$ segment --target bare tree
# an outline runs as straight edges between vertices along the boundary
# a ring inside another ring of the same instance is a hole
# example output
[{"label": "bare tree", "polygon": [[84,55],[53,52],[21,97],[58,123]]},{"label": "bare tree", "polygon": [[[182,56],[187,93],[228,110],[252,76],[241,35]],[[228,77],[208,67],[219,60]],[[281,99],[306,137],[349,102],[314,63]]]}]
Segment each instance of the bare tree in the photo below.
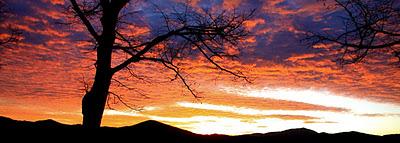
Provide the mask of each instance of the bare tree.
[{"label": "bare tree", "polygon": [[342,51],[342,55],[339,59],[339,62],[343,64],[347,64],[359,62],[372,53],[379,53],[382,55],[391,55],[386,58],[397,57],[400,63],[400,5],[399,1],[393,0],[335,0],[336,4],[335,7],[344,12],[347,16],[342,17],[344,26],[342,30],[335,29],[331,31],[326,31],[318,33],[314,32],[310,32],[307,38],[307,40],[311,41],[313,45],[323,43],[332,43],[338,46]]},{"label": "bare tree", "polygon": [[[14,44],[18,41],[20,40],[21,31],[15,28],[10,25],[6,25],[7,29],[5,30],[4,31],[6,35],[7,36],[1,37],[0,38],[0,47],[5,48],[3,47],[8,47]],[[6,4],[3,0],[0,0],[0,23],[3,23],[10,15],[10,11],[7,9]]]},{"label": "bare tree", "polygon": [[[248,33],[244,27],[243,23],[251,17],[254,11],[237,13],[235,12],[221,11],[215,14],[205,11],[197,11],[192,9],[187,5],[181,10],[176,10],[170,13],[160,11],[160,16],[165,23],[164,29],[159,31],[160,34],[150,36],[150,38],[140,38],[140,36],[127,35],[127,25],[131,25],[130,19],[125,17],[130,14],[135,13],[125,9],[130,0],[85,0],[78,2],[75,0],[70,0],[70,6],[74,15],[78,17],[96,43],[95,49],[97,53],[95,78],[92,85],[83,98],[82,103],[83,127],[95,128],[100,126],[103,113],[107,98],[111,94],[109,90],[111,82],[120,82],[112,79],[114,74],[122,70],[130,70],[129,65],[144,61],[148,61],[158,63],[169,69],[175,73],[174,79],[179,79],[193,96],[197,97],[195,92],[182,74],[181,70],[176,63],[179,59],[187,58],[195,54],[199,54],[206,58],[210,63],[220,70],[233,75],[235,77],[250,81],[240,72],[227,69],[216,62],[215,58],[235,57],[237,56],[226,52],[227,45],[237,45]],[[112,68],[112,54],[120,54],[122,52],[130,56],[125,60]],[[134,31],[136,29],[129,29]]]}]

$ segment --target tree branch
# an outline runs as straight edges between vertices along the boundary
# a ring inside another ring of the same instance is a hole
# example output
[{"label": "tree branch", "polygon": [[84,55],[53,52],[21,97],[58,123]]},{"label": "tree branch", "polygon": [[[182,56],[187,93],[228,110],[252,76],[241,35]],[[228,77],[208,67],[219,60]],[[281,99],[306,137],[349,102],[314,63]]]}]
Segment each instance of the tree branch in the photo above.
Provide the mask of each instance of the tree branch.
[{"label": "tree branch", "polygon": [[140,57],[144,55],[146,53],[152,48],[158,44],[164,41],[172,36],[176,35],[178,33],[184,29],[178,29],[180,30],[175,30],[171,31],[166,34],[159,36],[155,38],[146,44],[142,50],[137,53],[127,60],[118,65],[113,68],[112,67],[112,72],[114,73],[119,71],[130,64],[130,63],[135,62],[136,62],[140,61]]},{"label": "tree branch", "polygon": [[89,32],[98,43],[100,40],[98,33],[96,31],[89,20],[88,20],[83,12],[80,8],[76,1],[77,0],[70,0],[70,1],[72,5],[74,10],[83,23],[85,25]]},{"label": "tree branch", "polygon": [[251,81],[245,76],[243,76],[240,72],[239,74],[222,67],[208,56],[199,44],[198,44],[189,38],[185,36],[182,36],[182,37],[191,42],[193,42],[191,43],[197,47],[197,48],[203,55],[206,59],[220,70],[228,73],[234,75],[232,76],[236,76],[236,77],[244,79],[246,82],[251,83]]},{"label": "tree branch", "polygon": [[197,99],[200,98],[191,87],[187,82],[185,78],[184,78],[180,72],[178,67],[171,62],[169,62],[165,60],[158,58],[142,57],[140,58],[143,60],[148,60],[150,61],[162,63],[165,67],[171,70],[176,73],[175,78],[179,78],[187,89],[191,94],[193,96]]},{"label": "tree branch", "polygon": [[321,43],[323,44],[328,43],[334,43],[336,48],[345,49],[339,60],[341,64],[347,64],[359,62],[361,61],[372,52],[378,52],[382,55],[390,55],[387,53],[393,54],[394,57],[397,57],[396,52],[399,51],[400,40],[399,25],[400,12],[397,7],[399,3],[395,3],[395,0],[368,1],[358,0],[335,0],[336,4],[339,8],[342,8],[347,17],[343,17],[344,29],[343,27],[344,32],[337,32],[342,30],[331,31],[334,33],[323,33],[325,34],[309,32],[305,40],[310,41],[312,46]]}]

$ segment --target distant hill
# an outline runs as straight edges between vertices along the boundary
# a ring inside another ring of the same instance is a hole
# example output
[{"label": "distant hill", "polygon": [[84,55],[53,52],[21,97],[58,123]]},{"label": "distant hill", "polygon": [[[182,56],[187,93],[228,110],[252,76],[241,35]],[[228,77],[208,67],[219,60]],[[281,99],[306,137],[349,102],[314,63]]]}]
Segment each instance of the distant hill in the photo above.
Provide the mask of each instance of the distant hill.
[{"label": "distant hill", "polygon": [[292,142],[296,143],[300,142],[315,143],[335,142],[340,143],[345,143],[349,142],[356,143],[400,143],[400,134],[394,135],[377,136],[356,132],[346,132],[333,134],[323,133],[319,133],[305,128],[291,129],[279,132],[264,133],[264,134],[259,133],[235,136],[221,135],[201,135],[197,134],[152,120],[146,121],[135,125],[117,128],[111,127],[103,127],[99,129],[85,129],[80,125],[68,125],[57,122],[53,120],[46,120],[33,122],[27,121],[19,121],[4,117],[0,117],[0,137],[10,138],[15,141],[21,140],[36,141],[40,140],[57,141],[61,139],[64,141],[76,141],[85,140],[92,141],[133,142],[175,143],[265,143],[275,143]]}]

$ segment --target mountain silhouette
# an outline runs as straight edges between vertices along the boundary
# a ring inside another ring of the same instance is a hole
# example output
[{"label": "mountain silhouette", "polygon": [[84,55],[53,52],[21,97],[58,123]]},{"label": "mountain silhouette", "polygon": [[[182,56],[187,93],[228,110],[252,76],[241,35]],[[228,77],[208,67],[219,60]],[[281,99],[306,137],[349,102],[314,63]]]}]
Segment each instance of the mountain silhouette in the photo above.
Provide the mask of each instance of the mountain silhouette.
[{"label": "mountain silhouette", "polygon": [[249,135],[252,136],[312,136],[318,134],[318,133],[312,130],[304,128],[299,128],[295,129],[290,129],[279,132],[271,132],[264,134],[259,133],[251,134]]},{"label": "mountain silhouette", "polygon": [[[272,143],[293,142],[297,143],[302,142],[312,143],[333,142],[379,143],[398,143],[400,140],[400,134],[380,136],[366,134],[358,132],[345,132],[332,134],[326,133],[319,133],[305,128],[291,129],[279,132],[261,133],[234,136],[213,134],[215,135],[203,135],[197,134],[153,120],[144,121],[135,125],[116,128],[117,127],[103,127],[99,129],[85,129],[80,125],[68,125],[57,122],[53,120],[45,120],[33,122],[27,121],[19,121],[4,117],[0,117],[0,135],[6,138],[9,137],[14,140],[26,139],[30,141],[38,140],[43,141],[43,140],[56,141],[60,139],[73,141],[79,140],[98,141],[109,141],[118,142],[122,141],[135,142],[173,143],[265,143]],[[26,137],[27,138],[14,138],[15,135]]]}]

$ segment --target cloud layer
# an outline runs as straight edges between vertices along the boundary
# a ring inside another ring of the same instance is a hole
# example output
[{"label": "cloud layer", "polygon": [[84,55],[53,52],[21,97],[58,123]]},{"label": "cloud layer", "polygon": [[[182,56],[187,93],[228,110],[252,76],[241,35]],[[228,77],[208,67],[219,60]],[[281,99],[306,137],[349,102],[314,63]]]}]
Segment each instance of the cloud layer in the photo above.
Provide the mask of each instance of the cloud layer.
[{"label": "cloud layer", "polygon": [[[338,51],[332,49],[333,45],[321,45],[314,47],[307,47],[302,41],[305,31],[321,31],[329,29],[340,29],[339,10],[327,9],[323,2],[312,0],[297,1],[285,0],[223,0],[219,1],[201,0],[193,0],[189,2],[193,9],[246,9],[257,8],[256,14],[252,20],[247,21],[244,26],[254,34],[243,41],[247,47],[240,52],[240,60],[218,60],[224,67],[237,71],[241,71],[253,80],[252,84],[236,81],[232,76],[214,69],[205,59],[199,58],[187,59],[180,61],[186,77],[203,98],[197,99],[193,98],[178,80],[171,81],[172,73],[159,64],[144,62],[131,65],[134,73],[146,79],[145,81],[130,77],[127,71],[120,72],[114,77],[136,90],[129,90],[114,82],[110,90],[121,95],[126,102],[138,108],[143,108],[141,112],[130,111],[111,96],[109,102],[115,110],[106,110],[103,125],[118,126],[128,125],[149,119],[161,121],[199,133],[214,133],[237,134],[276,131],[290,128],[305,127],[320,131],[333,132],[354,130],[376,134],[399,133],[400,109],[400,72],[397,67],[380,61],[371,60],[355,65],[339,66],[333,60],[339,56]],[[32,120],[51,118],[67,123],[81,123],[80,102],[84,92],[84,82],[93,83],[94,63],[95,55],[90,37],[83,27],[78,24],[66,25],[58,24],[68,18],[63,8],[68,2],[57,0],[26,1],[22,0],[5,0],[15,14],[0,25],[0,35],[3,34],[7,25],[11,25],[23,31],[23,40],[14,47],[0,49],[0,115],[19,119]],[[138,11],[135,26],[127,27],[127,34],[146,36],[159,32],[159,24],[162,19],[151,4],[146,3],[128,5]],[[176,5],[181,0],[154,0],[162,9]],[[114,53],[115,64],[126,58],[126,54]]]}]

